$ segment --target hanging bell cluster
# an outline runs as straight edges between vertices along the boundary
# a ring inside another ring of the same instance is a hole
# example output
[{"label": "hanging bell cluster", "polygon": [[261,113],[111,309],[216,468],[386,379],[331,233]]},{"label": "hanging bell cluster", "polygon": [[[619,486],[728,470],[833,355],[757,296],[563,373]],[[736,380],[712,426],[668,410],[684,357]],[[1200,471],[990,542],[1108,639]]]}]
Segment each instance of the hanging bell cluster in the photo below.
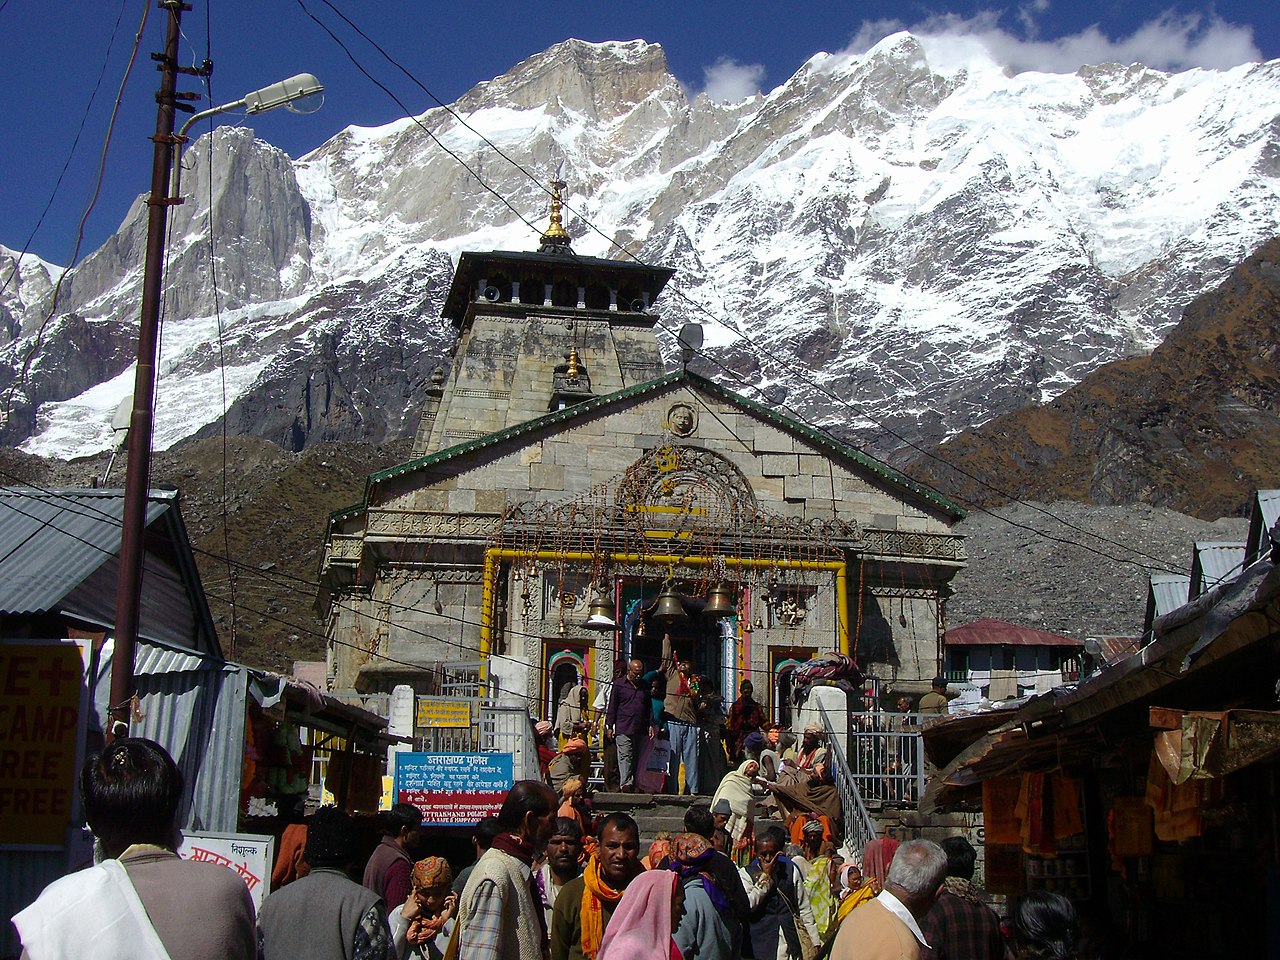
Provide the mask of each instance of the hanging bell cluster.
[{"label": "hanging bell cluster", "polygon": [[650,617],[657,622],[665,624],[672,624],[688,620],[688,615],[684,608],[683,597],[675,587],[673,581],[667,580],[657,597]]},{"label": "hanging bell cluster", "polygon": [[722,618],[734,615],[737,609],[736,595],[734,589],[724,581],[720,581],[710,590],[703,612],[705,616],[716,618]]}]

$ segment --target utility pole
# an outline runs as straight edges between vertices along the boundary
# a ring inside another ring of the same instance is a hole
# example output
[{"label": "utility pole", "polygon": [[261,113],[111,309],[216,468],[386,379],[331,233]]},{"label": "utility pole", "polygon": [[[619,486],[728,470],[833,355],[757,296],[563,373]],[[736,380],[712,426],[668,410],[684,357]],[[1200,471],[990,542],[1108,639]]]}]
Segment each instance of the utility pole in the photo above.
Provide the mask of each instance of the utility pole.
[{"label": "utility pole", "polygon": [[[154,413],[158,334],[164,268],[168,207],[183,203],[177,192],[180,166],[174,163],[194,121],[242,107],[250,116],[285,106],[296,112],[311,112],[322,104],[323,87],[312,74],[300,74],[245,95],[241,99],[197,113],[187,101],[199,100],[199,94],[175,91],[178,74],[206,77],[212,73],[212,63],[206,59],[199,68],[178,66],[181,14],[193,8],[181,0],[159,0],[158,5],[168,16],[164,53],[151,55],[163,77],[156,98],[158,109],[154,146],[136,371],[128,438],[128,453],[116,599],[115,630],[106,739],[108,743],[128,733],[134,694],[134,656],[140,622],[140,606]],[[177,136],[174,132],[176,111],[192,114]],[[312,103],[311,110],[300,110],[291,104]]]},{"label": "utility pole", "polygon": [[158,332],[162,288],[168,207],[173,202],[168,194],[174,146],[175,109],[192,109],[177,100],[191,97],[177,94],[178,61],[181,13],[192,8],[181,0],[160,0],[158,5],[168,16],[164,54],[152,54],[161,74],[161,85],[156,97],[158,108],[154,148],[140,323],[132,416],[130,421],[112,662],[107,742],[128,734],[134,689],[134,657],[138,631],[152,439]]}]

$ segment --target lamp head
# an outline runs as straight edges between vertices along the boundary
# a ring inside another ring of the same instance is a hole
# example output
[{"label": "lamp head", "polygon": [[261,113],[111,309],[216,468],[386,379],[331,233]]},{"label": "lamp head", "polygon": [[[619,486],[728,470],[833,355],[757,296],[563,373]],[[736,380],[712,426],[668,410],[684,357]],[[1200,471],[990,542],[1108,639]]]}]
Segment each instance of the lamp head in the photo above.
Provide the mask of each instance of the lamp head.
[{"label": "lamp head", "polygon": [[293,112],[308,114],[319,109],[323,102],[323,87],[313,74],[303,73],[247,94],[244,98],[246,114],[253,115],[271,110],[281,106],[286,106]]}]

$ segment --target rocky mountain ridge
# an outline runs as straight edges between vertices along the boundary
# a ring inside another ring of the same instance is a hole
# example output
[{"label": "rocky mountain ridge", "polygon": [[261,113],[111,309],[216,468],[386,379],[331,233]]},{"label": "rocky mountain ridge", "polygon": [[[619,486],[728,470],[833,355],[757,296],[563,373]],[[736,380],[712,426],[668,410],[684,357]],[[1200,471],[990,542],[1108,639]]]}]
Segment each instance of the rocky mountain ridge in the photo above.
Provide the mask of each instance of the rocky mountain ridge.
[{"label": "rocky mountain ridge", "polygon": [[912,464],[911,473],[968,503],[986,507],[1016,499],[1040,501],[1063,499],[1099,504],[1150,504],[1207,519],[1241,513],[1252,490],[1280,487],[1280,237],[1263,245],[1218,287],[1196,299],[1161,344],[1149,355],[1107,364],[1048,404],[1028,406],[958,435]]},{"label": "rocky mountain ridge", "polygon": [[[762,388],[775,401],[892,457],[906,440],[936,440],[1032,402],[1051,399],[1106,362],[1146,352],[1163,338],[1187,304],[1280,228],[1280,62],[1169,75],[1137,66],[1095,65],[1069,75],[1010,74],[982,52],[899,33],[860,56],[819,54],[769,94],[728,105],[686,98],[656,44],[563,42],[466,93],[455,105],[374,129],[350,127],[298,162],[240,129],[222,129],[187,150],[183,205],[174,209],[158,407],[157,445],[218,432],[224,391],[230,432],[265,437],[293,451],[328,440],[388,441],[411,434],[432,368],[446,362],[452,339],[437,317],[456,255],[464,249],[532,249],[537,235],[431,139],[447,145],[536,229],[545,224],[545,182],[559,166],[570,187],[568,225],[580,254],[621,256],[620,248],[680,270],[658,307],[668,331],[689,320],[707,323],[707,351],[732,373],[720,375],[732,389]],[[0,299],[0,388],[5,414],[0,441],[46,455],[79,456],[110,446],[109,414],[129,391],[145,210],[137,203],[116,235],[69,273],[50,317],[51,267],[27,263]],[[0,282],[14,258],[0,249]]]}]

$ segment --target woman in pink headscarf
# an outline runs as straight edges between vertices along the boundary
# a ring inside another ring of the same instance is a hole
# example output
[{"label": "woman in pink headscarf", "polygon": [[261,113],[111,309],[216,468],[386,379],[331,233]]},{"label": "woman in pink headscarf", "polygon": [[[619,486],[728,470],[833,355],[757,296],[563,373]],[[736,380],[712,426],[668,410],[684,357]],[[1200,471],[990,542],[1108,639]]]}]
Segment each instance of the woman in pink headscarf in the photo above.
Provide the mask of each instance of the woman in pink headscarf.
[{"label": "woman in pink headscarf", "polygon": [[893,859],[899,843],[896,839],[888,838],[883,838],[869,841],[864,848],[862,870],[866,877],[876,881],[878,893],[886,879],[889,866]]},{"label": "woman in pink headscarf", "polygon": [[650,870],[631,880],[605,930],[597,960],[681,960],[681,954],[675,944],[673,936],[684,914],[684,892],[676,873],[666,870]]}]

